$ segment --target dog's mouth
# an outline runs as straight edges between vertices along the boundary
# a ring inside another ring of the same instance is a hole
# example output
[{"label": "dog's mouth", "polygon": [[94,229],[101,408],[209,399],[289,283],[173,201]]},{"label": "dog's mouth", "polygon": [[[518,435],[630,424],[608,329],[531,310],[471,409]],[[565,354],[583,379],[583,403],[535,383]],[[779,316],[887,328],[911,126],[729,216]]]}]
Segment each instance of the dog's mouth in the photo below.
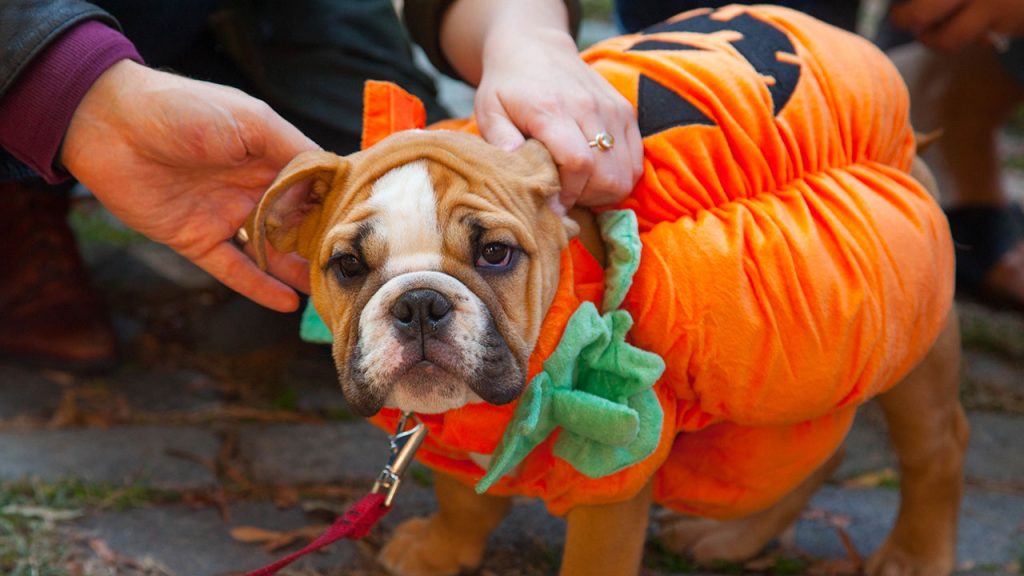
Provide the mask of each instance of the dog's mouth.
[{"label": "dog's mouth", "polygon": [[343,370],[342,387],[348,401],[355,411],[363,415],[371,415],[384,407],[394,407],[406,412],[438,413],[458,408],[467,404],[484,401],[502,405],[516,398],[524,387],[525,373],[498,330],[487,308],[469,293],[436,289],[417,284],[393,295],[375,308],[378,313],[365,314],[359,329],[358,343],[348,361],[347,370]]}]

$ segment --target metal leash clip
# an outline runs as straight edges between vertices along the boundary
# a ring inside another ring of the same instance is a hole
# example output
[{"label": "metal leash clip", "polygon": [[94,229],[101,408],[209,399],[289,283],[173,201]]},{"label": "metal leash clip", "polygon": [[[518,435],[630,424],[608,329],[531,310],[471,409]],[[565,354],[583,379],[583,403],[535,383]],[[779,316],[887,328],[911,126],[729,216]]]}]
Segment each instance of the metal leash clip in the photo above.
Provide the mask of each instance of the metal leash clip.
[{"label": "metal leash clip", "polygon": [[[389,462],[378,476],[371,491],[375,494],[387,490],[384,505],[390,507],[401,481],[401,477],[412,461],[413,456],[427,434],[426,426],[410,413],[403,413],[394,434],[389,436],[390,452]],[[409,420],[414,420],[417,424],[409,430],[405,430],[406,425]]]}]

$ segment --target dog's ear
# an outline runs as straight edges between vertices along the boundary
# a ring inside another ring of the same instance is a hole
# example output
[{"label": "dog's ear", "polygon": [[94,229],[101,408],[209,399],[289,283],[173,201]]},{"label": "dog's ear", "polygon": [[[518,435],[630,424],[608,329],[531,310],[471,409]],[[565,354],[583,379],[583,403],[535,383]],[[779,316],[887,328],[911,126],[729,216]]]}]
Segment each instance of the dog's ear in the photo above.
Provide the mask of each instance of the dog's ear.
[{"label": "dog's ear", "polygon": [[557,195],[561,188],[558,169],[553,158],[547,149],[539,140],[529,139],[512,153],[517,157],[519,166],[514,167],[518,172],[529,176],[532,191],[546,198]]},{"label": "dog's ear", "polygon": [[300,226],[310,217],[318,216],[329,193],[338,184],[336,179],[345,177],[348,171],[348,160],[333,153],[318,150],[304,152],[298,155],[280,172],[275,180],[264,194],[247,227],[251,231],[250,236],[256,247],[258,266],[265,271],[267,262],[265,239],[279,252],[295,252],[300,248],[298,244]]},{"label": "dog's ear", "polygon": [[514,152],[521,166],[517,168],[523,174],[529,175],[530,181],[529,186],[531,191],[541,196],[554,213],[559,216],[568,239],[579,234],[579,226],[573,219],[569,218],[566,209],[561,203],[558,194],[561,190],[560,177],[556,163],[548,150],[539,140],[529,139]]}]

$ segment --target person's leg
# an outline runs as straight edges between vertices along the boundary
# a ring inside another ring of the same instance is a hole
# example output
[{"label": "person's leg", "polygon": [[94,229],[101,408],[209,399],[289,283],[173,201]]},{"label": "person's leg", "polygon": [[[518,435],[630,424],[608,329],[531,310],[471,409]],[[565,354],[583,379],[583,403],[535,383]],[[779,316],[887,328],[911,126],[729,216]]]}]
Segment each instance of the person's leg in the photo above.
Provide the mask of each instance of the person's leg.
[{"label": "person's leg", "polygon": [[[912,121],[917,131],[941,130],[941,136],[924,156],[937,175],[956,244],[958,291],[995,303],[1024,307],[1024,217],[1018,204],[1012,202],[1003,186],[997,143],[998,131],[1010,115],[1024,100],[1024,85],[1015,81],[997,55],[989,47],[977,46],[955,55],[940,55],[916,44],[890,52],[911,89]],[[1022,60],[1017,71],[1024,74],[1024,47],[1020,47]]]},{"label": "person's leg", "polygon": [[[92,287],[67,220],[71,182],[57,186],[48,186],[29,169],[5,152],[0,151],[0,240],[5,250],[4,273],[0,278],[0,355],[49,367],[82,371],[94,371],[112,367],[116,360],[116,338],[102,296]],[[211,14],[222,0],[181,0],[174,2],[147,0],[97,0],[101,5],[119,19],[125,33],[139,48],[147,62],[156,66],[172,65],[186,57],[202,38]],[[214,54],[211,42],[208,54]]]},{"label": "person's leg", "polygon": [[0,276],[0,356],[50,368],[90,372],[110,368],[116,360],[116,338],[102,298],[90,284],[67,219],[69,201],[65,187],[50,187],[37,179],[0,181],[0,244],[4,247],[3,272]]}]

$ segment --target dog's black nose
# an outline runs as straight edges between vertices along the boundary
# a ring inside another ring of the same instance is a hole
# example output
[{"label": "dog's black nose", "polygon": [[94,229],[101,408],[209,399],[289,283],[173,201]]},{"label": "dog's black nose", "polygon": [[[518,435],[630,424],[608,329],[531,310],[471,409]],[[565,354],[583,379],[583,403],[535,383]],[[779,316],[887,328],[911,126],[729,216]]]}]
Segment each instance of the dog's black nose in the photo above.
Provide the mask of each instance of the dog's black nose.
[{"label": "dog's black nose", "polygon": [[432,289],[421,288],[408,291],[400,296],[395,302],[390,309],[393,319],[393,324],[401,333],[414,337],[436,333],[447,325],[451,321],[453,306],[451,301],[442,294]]}]

